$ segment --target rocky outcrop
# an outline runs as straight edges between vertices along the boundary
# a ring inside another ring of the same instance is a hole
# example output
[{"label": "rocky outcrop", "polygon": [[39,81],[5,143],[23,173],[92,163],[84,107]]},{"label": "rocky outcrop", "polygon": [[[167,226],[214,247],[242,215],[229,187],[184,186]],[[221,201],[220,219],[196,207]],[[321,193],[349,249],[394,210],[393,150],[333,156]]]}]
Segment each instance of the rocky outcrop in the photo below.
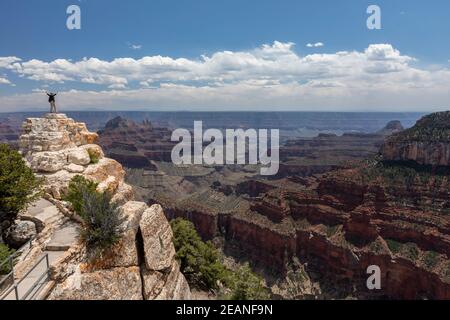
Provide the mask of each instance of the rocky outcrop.
[{"label": "rocky outcrop", "polygon": [[82,246],[75,248],[78,254],[70,253],[71,259],[61,264],[64,268],[53,268],[52,277],[57,283],[55,287],[50,294],[49,299],[56,300],[65,299],[86,300],[95,300],[102,299],[115,300],[119,299],[128,300],[139,300],[168,299],[173,300],[190,299],[190,291],[188,283],[180,271],[178,263],[175,258],[175,251],[172,241],[172,232],[160,206],[156,205],[148,208],[146,204],[141,202],[127,202],[122,208],[122,214],[124,221],[121,226],[122,236],[118,243],[106,254],[99,259],[91,260],[87,257]]},{"label": "rocky outcrop", "polygon": [[114,193],[123,182],[125,173],[121,165],[113,159],[105,158],[101,147],[95,144],[98,137],[96,133],[89,132],[84,123],[79,123],[63,114],[48,114],[43,118],[31,118],[26,120],[23,125],[23,134],[20,138],[20,145],[22,154],[37,175],[45,178],[48,193],[59,199],[71,178],[78,174],[82,174],[88,178],[98,183],[100,192],[107,190]]},{"label": "rocky outcrop", "polygon": [[10,246],[17,248],[21,247],[23,245],[37,234],[37,229],[35,223],[31,221],[26,221],[18,220],[5,232],[6,239]]},{"label": "rocky outcrop", "polygon": [[391,137],[387,139],[382,147],[381,152],[385,160],[396,161],[413,161],[420,165],[443,166],[450,166],[450,111],[435,113],[424,117],[417,122],[415,126]]},{"label": "rocky outcrop", "polygon": [[[95,144],[97,135],[88,131],[85,124],[76,122],[62,114],[48,114],[43,118],[27,119],[23,126],[24,133],[20,138],[21,151],[25,159],[36,174],[44,179],[44,189],[49,197],[65,215],[81,222],[71,212],[67,204],[59,200],[66,189],[71,178],[78,174],[98,183],[97,189],[101,192],[108,191],[113,195],[112,201],[120,205],[122,220],[120,227],[120,238],[117,244],[100,257],[92,259],[81,242],[75,245],[53,264],[51,271],[52,288],[48,291],[48,299],[59,300],[131,300],[154,299],[190,299],[190,290],[185,278],[181,273],[175,257],[171,228],[160,206],[156,205],[149,208],[145,203],[133,201],[133,189],[124,182],[125,171],[117,161],[104,157],[102,148]],[[15,232],[21,235],[25,232]]]}]

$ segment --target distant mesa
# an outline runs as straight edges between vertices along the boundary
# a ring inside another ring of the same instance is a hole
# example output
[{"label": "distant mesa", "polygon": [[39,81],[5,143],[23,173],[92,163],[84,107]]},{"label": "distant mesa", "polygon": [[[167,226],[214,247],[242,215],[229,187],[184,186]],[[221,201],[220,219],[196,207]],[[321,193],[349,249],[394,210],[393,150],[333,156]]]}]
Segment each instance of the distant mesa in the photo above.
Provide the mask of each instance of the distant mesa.
[{"label": "distant mesa", "polygon": [[377,134],[388,136],[393,134],[398,133],[404,130],[404,128],[401,123],[401,122],[397,120],[392,120],[394,121],[391,121],[382,129],[377,132]]}]

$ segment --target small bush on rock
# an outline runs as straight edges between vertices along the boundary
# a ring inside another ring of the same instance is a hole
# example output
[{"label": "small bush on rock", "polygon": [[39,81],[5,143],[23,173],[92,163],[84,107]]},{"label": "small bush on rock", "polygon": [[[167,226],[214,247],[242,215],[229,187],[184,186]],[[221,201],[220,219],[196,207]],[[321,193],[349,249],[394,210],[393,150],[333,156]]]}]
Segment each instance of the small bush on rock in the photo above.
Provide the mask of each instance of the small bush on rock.
[{"label": "small bush on rock", "polygon": [[70,202],[74,211],[83,219],[84,225],[81,234],[81,239],[85,242],[89,252],[94,257],[99,257],[102,253],[110,248],[119,240],[120,236],[119,226],[122,222],[118,206],[111,201],[112,196],[109,192],[102,193],[97,191],[98,184],[85,178],[81,175],[77,175],[70,181],[68,190],[62,199]]},{"label": "small bush on rock", "polygon": [[87,150],[90,158],[90,163],[93,164],[97,164],[99,161],[99,157],[95,150],[91,149],[89,149]]},{"label": "small bush on rock", "polygon": [[92,181],[91,181],[80,175],[75,175],[71,180],[69,184],[68,190],[63,196],[63,200],[70,202],[74,211],[79,215],[82,216],[83,194],[86,193],[95,193],[97,188],[98,184]]},{"label": "small bush on rock", "polygon": [[116,244],[120,237],[120,232],[119,227],[123,221],[120,216],[120,212],[117,205],[111,202],[111,196],[108,192],[104,193],[84,191],[82,196],[81,211],[81,216],[85,223],[85,225],[81,233],[81,239],[85,242],[88,249],[94,256],[98,256]]}]

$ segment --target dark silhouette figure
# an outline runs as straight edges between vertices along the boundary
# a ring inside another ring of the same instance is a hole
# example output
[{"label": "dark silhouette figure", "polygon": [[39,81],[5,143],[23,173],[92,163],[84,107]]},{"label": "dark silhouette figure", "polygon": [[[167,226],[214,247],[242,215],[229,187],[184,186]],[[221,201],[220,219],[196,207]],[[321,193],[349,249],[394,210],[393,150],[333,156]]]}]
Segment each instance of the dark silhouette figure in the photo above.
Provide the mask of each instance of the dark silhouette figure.
[{"label": "dark silhouette figure", "polygon": [[57,113],[55,99],[55,95],[56,97],[57,93],[50,93],[46,92],[47,96],[49,97],[48,101],[49,101],[51,107],[50,112],[51,113]]}]

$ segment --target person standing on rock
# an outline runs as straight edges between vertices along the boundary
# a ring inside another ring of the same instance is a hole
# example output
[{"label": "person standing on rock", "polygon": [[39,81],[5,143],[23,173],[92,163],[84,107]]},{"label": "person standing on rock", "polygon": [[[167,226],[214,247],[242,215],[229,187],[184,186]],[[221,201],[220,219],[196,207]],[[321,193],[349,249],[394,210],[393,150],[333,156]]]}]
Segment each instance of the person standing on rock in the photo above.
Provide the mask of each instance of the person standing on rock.
[{"label": "person standing on rock", "polygon": [[55,95],[56,97],[57,93],[50,93],[46,92],[47,96],[49,97],[48,101],[49,101],[51,107],[50,109],[50,113],[57,113],[55,99]]}]

